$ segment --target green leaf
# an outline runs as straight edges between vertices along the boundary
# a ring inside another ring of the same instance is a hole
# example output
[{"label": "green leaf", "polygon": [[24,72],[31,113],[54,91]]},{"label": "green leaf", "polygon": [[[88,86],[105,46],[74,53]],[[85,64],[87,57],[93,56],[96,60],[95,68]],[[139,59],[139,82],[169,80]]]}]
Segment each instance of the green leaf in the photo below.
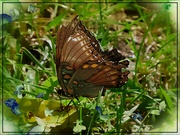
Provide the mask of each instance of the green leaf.
[{"label": "green leaf", "polygon": [[[42,88],[45,88],[49,90],[45,92],[47,93],[44,95],[45,100],[46,99],[48,99],[49,95],[50,94],[54,91],[54,87],[56,87],[59,83],[57,77],[52,76],[52,77],[49,78],[42,83]],[[44,90],[38,89],[37,92],[39,93],[44,92]]]},{"label": "green leaf", "polygon": [[53,27],[54,27],[58,25],[62,22],[62,18],[64,18],[65,14],[62,14],[57,17],[47,25],[46,31],[47,31]]},{"label": "green leaf", "polygon": [[164,111],[166,107],[166,105],[165,101],[162,101],[159,105],[159,110],[162,111],[160,110]]},{"label": "green leaf", "polygon": [[100,115],[100,119],[104,121],[107,121],[109,118],[109,116],[107,115]]},{"label": "green leaf", "polygon": [[160,89],[162,93],[163,94],[166,101],[167,105],[171,112],[173,109],[173,103],[170,97],[166,92],[164,89],[163,90],[161,86]]},{"label": "green leaf", "polygon": [[158,110],[153,110],[152,109],[151,114],[157,115],[160,115],[160,111]]}]

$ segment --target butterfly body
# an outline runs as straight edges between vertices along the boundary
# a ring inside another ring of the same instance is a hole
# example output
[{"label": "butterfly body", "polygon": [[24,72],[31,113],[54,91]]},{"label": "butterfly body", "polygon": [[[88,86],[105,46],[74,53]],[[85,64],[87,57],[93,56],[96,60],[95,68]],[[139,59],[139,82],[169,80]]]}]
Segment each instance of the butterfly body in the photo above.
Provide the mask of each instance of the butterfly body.
[{"label": "butterfly body", "polygon": [[129,71],[122,72],[122,68],[127,68],[129,62],[115,49],[108,51],[102,51],[99,43],[95,38],[85,27],[78,18],[77,16],[66,26],[62,25],[59,30],[58,33],[56,52],[56,66],[58,79],[62,88],[64,92],[70,95],[93,97],[97,96],[100,90],[104,87],[108,88],[113,87],[121,87],[128,80],[127,76],[129,73]]}]

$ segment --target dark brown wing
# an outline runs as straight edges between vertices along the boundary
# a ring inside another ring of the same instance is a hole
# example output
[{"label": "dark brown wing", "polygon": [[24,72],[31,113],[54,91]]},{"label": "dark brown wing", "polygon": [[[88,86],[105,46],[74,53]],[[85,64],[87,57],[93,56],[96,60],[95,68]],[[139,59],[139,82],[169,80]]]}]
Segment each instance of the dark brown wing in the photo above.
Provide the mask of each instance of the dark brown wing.
[{"label": "dark brown wing", "polygon": [[[94,47],[94,49],[100,53],[102,52],[100,46],[99,42],[96,39],[93,35],[82,23],[79,19],[79,16],[75,16],[77,17],[73,17],[75,18],[71,20],[71,22],[65,27],[63,24],[61,27],[58,31],[57,40],[56,44],[61,47],[62,47],[66,41],[70,36],[75,34],[78,31],[83,31],[87,36],[88,37],[89,37],[90,44]],[[61,48],[59,49],[62,50]]]},{"label": "dark brown wing", "polygon": [[83,31],[78,31],[73,35],[68,38],[68,39],[64,44],[63,48],[62,49],[61,55],[60,62],[65,62],[69,63],[69,64],[73,69],[77,70],[81,65],[87,61],[93,60],[98,61],[96,60],[102,61],[104,60],[101,55],[97,52],[91,44],[88,37],[86,35]]},{"label": "dark brown wing", "polygon": [[61,85],[63,89],[66,93],[84,96],[91,97],[97,96],[99,91],[104,87],[119,87],[125,84],[128,78],[127,77],[130,71],[122,72],[122,68],[126,68],[128,65],[128,61],[119,62],[120,60],[124,60],[124,57],[116,50],[102,52],[99,42],[95,38],[85,27],[78,18],[77,15],[67,26],[63,26],[59,29],[58,34],[57,44],[56,51],[56,65],[58,78]]},{"label": "dark brown wing", "polygon": [[90,61],[85,63],[79,68],[79,69],[75,71],[73,75],[69,81],[68,86],[69,87],[72,89],[74,94],[77,95],[92,97],[97,96],[99,91],[104,87],[105,88],[120,87],[124,85],[127,81],[128,80],[127,76],[129,73],[129,71],[122,72],[122,68],[126,68],[128,66],[119,64],[118,66],[114,66],[112,62],[102,61],[104,62]]},{"label": "dark brown wing", "polygon": [[[58,77],[59,81],[65,92],[72,94],[74,93],[73,89],[70,88],[69,81],[71,79],[73,80],[75,73],[82,65],[88,61],[97,61],[101,62],[105,60],[101,57],[101,56],[94,48],[91,44],[88,36],[82,31],[77,31],[75,34],[70,36],[62,46],[61,46],[57,44],[57,54],[56,65]],[[60,31],[63,35],[63,33],[60,29]],[[77,76],[79,75],[77,74],[76,74]]]}]

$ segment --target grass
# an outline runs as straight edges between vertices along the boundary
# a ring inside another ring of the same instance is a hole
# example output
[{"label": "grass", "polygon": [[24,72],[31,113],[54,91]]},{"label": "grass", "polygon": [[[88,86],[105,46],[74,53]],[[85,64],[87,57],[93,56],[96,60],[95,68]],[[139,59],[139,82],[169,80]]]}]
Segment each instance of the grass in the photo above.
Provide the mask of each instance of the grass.
[{"label": "grass", "polygon": [[[162,5],[162,12],[145,10],[142,6],[130,2],[122,3],[53,3],[41,4],[43,3],[34,4],[35,10],[27,11],[28,3],[21,3],[23,12],[11,23],[4,24],[3,35],[1,39],[3,41],[2,48],[2,68],[1,72],[3,77],[2,83],[3,85],[3,125],[8,124],[14,128],[8,129],[4,128],[4,131],[25,133],[33,131],[35,126],[37,132],[46,133],[63,132],[63,133],[80,131],[82,134],[101,133],[105,134],[120,133],[122,134],[129,133],[159,132],[176,131],[176,128],[164,130],[160,125],[167,126],[172,115],[175,121],[177,114],[175,114],[177,101],[176,79],[177,75],[177,57],[173,54],[177,44],[176,40],[177,36],[172,27],[172,22],[168,21],[163,21],[169,18],[168,13]],[[72,19],[75,14],[79,15],[81,20],[89,30],[96,34],[96,37],[100,42],[104,50],[112,46],[116,47],[126,54],[131,63],[129,69],[131,73],[129,80],[122,88],[115,88],[106,91],[105,96],[100,95],[95,98],[78,97],[78,101],[69,97],[63,97],[58,95],[57,90],[60,87],[56,76],[55,55],[56,32],[60,24],[66,24]],[[4,103],[9,98],[15,98],[20,107],[21,115],[15,115]],[[26,95],[22,98],[18,98],[13,92],[19,90]],[[164,12],[168,15],[163,18],[159,18],[159,14],[163,14]],[[41,93],[45,93],[41,99],[36,97]],[[136,19],[132,19],[132,12],[135,12]],[[13,118],[14,124],[10,124]],[[131,49],[122,50],[128,47]],[[142,28],[138,30],[138,25]],[[24,89],[20,89],[21,84]],[[166,120],[162,119],[167,116]],[[78,124],[77,120],[81,121]]]}]

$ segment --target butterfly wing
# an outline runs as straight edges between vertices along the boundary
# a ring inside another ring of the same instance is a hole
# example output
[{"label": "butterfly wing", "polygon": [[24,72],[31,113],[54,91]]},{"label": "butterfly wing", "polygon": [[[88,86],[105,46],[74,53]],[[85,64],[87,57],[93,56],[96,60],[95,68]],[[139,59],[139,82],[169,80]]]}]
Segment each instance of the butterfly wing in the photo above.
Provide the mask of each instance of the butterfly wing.
[{"label": "butterfly wing", "polygon": [[63,26],[59,29],[58,34],[56,53],[57,57],[56,58],[56,65],[58,77],[60,83],[64,91],[69,94],[79,95],[83,96],[92,97],[97,96],[99,91],[104,87],[119,87],[123,85],[127,80],[128,71],[122,72],[122,68],[126,68],[128,65],[128,61],[119,62],[119,60],[123,60],[125,58],[115,50],[102,52],[99,42],[95,38],[85,27],[76,16],[67,26]]},{"label": "butterfly wing", "polygon": [[74,73],[72,77],[69,81],[68,86],[69,87],[72,89],[74,94],[77,95],[92,97],[97,96],[100,89],[101,91],[102,87],[106,88],[119,87],[123,86],[127,81],[128,79],[127,75],[129,74],[129,71],[122,72],[122,68],[126,68],[126,65],[120,64],[118,66],[114,66],[112,62],[102,61],[104,62],[91,61],[89,61],[85,63]]},{"label": "butterfly wing", "polygon": [[[64,53],[66,53],[65,49],[67,44],[64,43],[67,42],[68,38],[74,34],[77,30],[77,26],[79,25],[79,22],[76,16],[67,26],[62,25],[58,30],[56,44],[56,67],[58,79],[61,85],[61,86],[65,92],[68,92],[68,89],[66,85],[67,83],[67,81],[63,79],[63,76],[66,74],[70,75],[71,77],[74,71],[74,68],[68,65],[70,64],[66,61],[65,62]],[[64,58],[64,62],[63,60]],[[67,79],[67,76],[66,77]]]},{"label": "butterfly wing", "polygon": [[[64,91],[70,94],[73,94],[74,92],[70,85],[69,80],[74,80],[74,76],[79,76],[76,71],[81,71],[79,70],[83,63],[84,63],[88,61],[103,61],[103,59],[101,56],[94,48],[91,44],[89,40],[89,37],[82,31],[77,31],[75,34],[70,36],[64,44],[61,49],[61,52],[60,50],[58,51],[59,47],[58,49],[59,46],[57,46],[57,55],[62,55],[60,56],[61,57],[57,56],[56,62],[58,77],[59,81],[62,86]],[[61,28],[63,28],[62,26]]]}]

